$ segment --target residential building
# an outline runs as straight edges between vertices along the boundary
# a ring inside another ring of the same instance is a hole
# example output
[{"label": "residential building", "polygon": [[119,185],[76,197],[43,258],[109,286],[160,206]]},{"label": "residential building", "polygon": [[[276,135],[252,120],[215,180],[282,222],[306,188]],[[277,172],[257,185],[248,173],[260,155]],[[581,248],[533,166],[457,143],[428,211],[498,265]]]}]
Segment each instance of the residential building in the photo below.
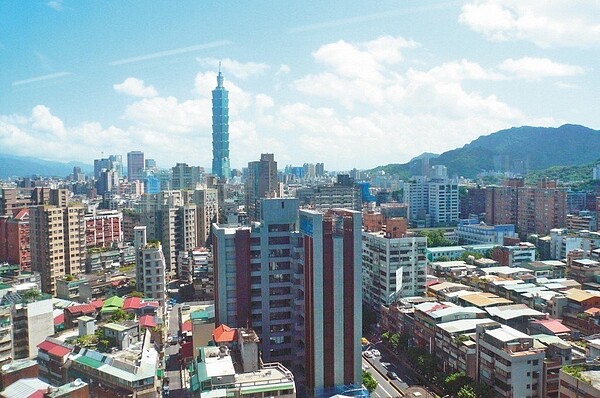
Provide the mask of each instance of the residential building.
[{"label": "residential building", "polygon": [[44,381],[56,386],[63,384],[65,378],[64,371],[64,367],[67,361],[69,355],[72,351],[74,347],[52,337],[48,337],[38,345],[38,354],[37,359],[39,366],[39,378]]},{"label": "residential building", "polygon": [[427,244],[427,237],[401,237],[393,238],[382,231],[380,232],[362,232],[362,252],[363,302],[374,311],[378,311],[381,305],[388,305],[401,297],[423,296],[426,289],[426,274],[427,260],[426,256]]},{"label": "residential building", "polygon": [[51,295],[56,295],[56,279],[68,274],[76,275],[84,270],[85,252],[85,231],[84,208],[80,206],[59,207],[50,205],[42,205],[30,207],[30,231],[31,265],[32,270],[40,273],[42,281],[42,291]]},{"label": "residential building", "polygon": [[193,202],[196,206],[196,220],[197,242],[198,246],[205,246],[210,243],[209,238],[212,222],[218,222],[219,208],[218,190],[214,188],[205,188],[203,189],[196,189],[193,194]]},{"label": "residential building", "polygon": [[492,252],[492,258],[497,261],[502,266],[516,267],[523,263],[528,263],[536,260],[536,246],[528,242],[521,242],[517,245],[509,246],[495,246]]},{"label": "residential building", "polygon": [[[215,396],[254,397],[258,394],[262,396],[276,396],[284,398],[296,398],[296,388],[293,374],[280,363],[262,363],[259,358],[259,352],[258,347],[259,339],[256,333],[250,329],[237,329],[236,351],[231,351],[227,346],[213,347],[200,347],[199,352],[194,355],[194,360],[191,367],[191,397]],[[235,354],[236,360],[232,359]]]},{"label": "residential building", "polygon": [[600,368],[596,365],[579,365],[584,368],[573,369],[569,368],[561,368],[559,374],[559,388],[558,393],[561,398],[594,398],[600,396]]},{"label": "residential building", "polygon": [[470,220],[459,222],[455,232],[459,240],[459,244],[487,244],[502,245],[505,237],[516,238],[515,228],[514,225],[488,225],[483,222],[477,223],[469,223]]},{"label": "residential building", "polygon": [[86,247],[92,247],[99,246],[103,247],[112,245],[114,243],[118,243],[123,242],[123,233],[122,224],[123,216],[120,211],[112,210],[105,210],[103,211],[96,211],[93,213],[89,213],[84,215],[85,223]]},{"label": "residential building", "polygon": [[158,301],[161,307],[164,307],[166,296],[166,266],[161,243],[157,241],[147,241],[146,232],[146,227],[140,226],[134,228],[135,238],[135,245],[137,252],[136,272],[137,290],[143,293],[145,297],[154,299]]},{"label": "residential building", "polygon": [[0,366],[5,364],[13,359],[13,346],[12,342],[13,338],[11,314],[12,312],[10,305],[2,305],[0,308]]},{"label": "residential building", "polygon": [[477,216],[480,220],[486,212],[486,188],[467,187],[466,192],[464,196],[460,197],[460,219],[467,219],[473,216]]},{"label": "residential building", "polygon": [[31,264],[30,240],[29,211],[28,207],[17,211],[14,216],[0,216],[0,261],[5,261],[11,264],[16,264],[22,269],[29,269]]},{"label": "residential building", "polygon": [[203,171],[201,167],[197,166],[190,166],[185,163],[177,163],[176,166],[172,167],[172,173],[171,178],[172,182],[171,186],[173,190],[195,190],[197,186],[202,180]]},{"label": "residential building", "polygon": [[336,208],[344,208],[359,211],[362,209],[362,201],[360,188],[350,179],[345,175],[338,175],[336,183],[332,185],[320,185],[313,187],[300,188],[296,190],[296,195],[301,202],[303,207],[311,208],[320,211],[324,211]]},{"label": "residential building", "polygon": [[477,325],[476,332],[478,376],[478,381],[490,385],[497,396],[517,398],[523,397],[542,398],[543,366],[545,355],[544,349],[534,347],[534,339],[530,336],[508,326],[494,322]]},{"label": "residential building", "polygon": [[212,146],[213,150],[212,173],[221,178],[229,179],[231,174],[230,165],[229,138],[229,119],[228,96],[228,92],[223,85],[223,76],[219,67],[217,78],[217,86],[212,92]]},{"label": "residential building", "polygon": [[531,234],[545,234],[549,233],[551,229],[564,227],[566,224],[566,193],[565,189],[524,187],[518,190],[518,205],[517,226],[520,236],[525,237]]},{"label": "residential building", "polygon": [[421,176],[417,176],[404,184],[404,202],[408,204],[409,212],[409,220],[412,225],[421,227],[451,226],[455,225],[459,218],[458,185],[456,181],[447,179],[431,179]]},{"label": "residential building", "polygon": [[38,353],[38,345],[48,337],[54,334],[54,321],[52,301],[50,297],[42,295],[37,301],[32,301],[28,302],[28,299],[24,299],[22,295],[18,293],[12,293],[9,297],[5,296],[3,299],[3,304],[8,300],[12,301],[11,312],[13,353],[13,358],[17,359],[30,358],[35,358]]},{"label": "residential building", "polygon": [[250,220],[261,220],[260,208],[261,210],[260,201],[263,198],[274,198],[278,196],[279,187],[277,180],[277,163],[274,159],[274,154],[261,154],[260,161],[248,162],[248,178],[246,182],[246,188],[245,192],[246,196],[246,211]]},{"label": "residential building", "polygon": [[485,222],[490,225],[497,225],[506,224],[517,225],[518,205],[518,188],[524,186],[522,179],[520,182],[510,183],[505,182],[505,185],[501,186],[488,186],[486,189],[486,201]]},{"label": "residential building", "polygon": [[127,176],[129,181],[142,180],[144,176],[145,161],[144,160],[144,153],[140,151],[132,151],[127,153]]}]

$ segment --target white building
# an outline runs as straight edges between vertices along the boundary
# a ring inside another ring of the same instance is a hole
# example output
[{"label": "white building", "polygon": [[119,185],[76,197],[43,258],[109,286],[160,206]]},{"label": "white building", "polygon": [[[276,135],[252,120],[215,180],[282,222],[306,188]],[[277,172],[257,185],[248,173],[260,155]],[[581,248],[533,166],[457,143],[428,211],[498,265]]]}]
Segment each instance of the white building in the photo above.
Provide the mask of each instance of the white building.
[{"label": "white building", "polygon": [[409,210],[409,220],[414,225],[425,227],[443,226],[454,225],[458,222],[459,215],[458,185],[457,181],[448,179],[430,179],[420,176],[416,176],[411,181],[404,183],[404,202],[408,204]]},{"label": "white building", "polygon": [[148,242],[146,238],[146,226],[139,226],[134,228],[134,243],[137,253],[136,270],[137,290],[143,293],[145,297],[156,299],[163,308],[166,296],[166,269],[165,260],[160,242],[156,241],[152,241]]},{"label": "white building", "polygon": [[388,305],[401,297],[422,296],[426,291],[427,243],[427,237],[387,238],[384,232],[363,232],[362,236],[363,258],[362,266],[363,280],[363,302],[378,312],[380,305]]},{"label": "white building", "polygon": [[477,353],[478,381],[492,386],[497,396],[510,398],[523,397],[542,397],[542,383],[543,377],[542,373],[545,354],[543,349],[534,347],[534,338],[511,327],[495,322],[490,323],[477,325],[476,339],[477,345]]}]

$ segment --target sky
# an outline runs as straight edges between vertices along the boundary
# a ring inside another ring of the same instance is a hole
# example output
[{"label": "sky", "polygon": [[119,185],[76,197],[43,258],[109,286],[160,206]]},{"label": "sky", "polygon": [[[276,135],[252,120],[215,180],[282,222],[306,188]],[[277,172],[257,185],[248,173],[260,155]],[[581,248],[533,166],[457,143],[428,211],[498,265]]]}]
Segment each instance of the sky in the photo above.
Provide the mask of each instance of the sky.
[{"label": "sky", "polygon": [[559,126],[567,122],[600,129],[600,2],[593,0],[479,0],[445,1],[412,0],[350,1],[176,1],[0,1],[0,152],[53,160],[92,163],[93,159],[140,149],[163,169],[181,162],[211,168],[211,95],[220,61],[230,99],[230,144],[232,168],[242,168],[265,152],[273,153],[280,166],[324,162],[327,170],[363,169],[391,163],[403,163],[424,152],[439,153],[462,146],[480,136],[515,126]]}]

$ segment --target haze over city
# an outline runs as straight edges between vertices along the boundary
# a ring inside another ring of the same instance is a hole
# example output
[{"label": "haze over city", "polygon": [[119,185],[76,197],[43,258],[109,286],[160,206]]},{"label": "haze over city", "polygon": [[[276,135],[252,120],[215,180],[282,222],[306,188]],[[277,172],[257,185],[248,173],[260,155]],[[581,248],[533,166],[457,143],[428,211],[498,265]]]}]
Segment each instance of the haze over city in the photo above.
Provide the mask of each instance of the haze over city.
[{"label": "haze over city", "polygon": [[0,3],[0,88],[0,152],[64,161],[75,160],[88,163],[104,154],[141,150],[167,168],[180,161],[209,168],[211,163],[211,93],[220,61],[230,97],[231,167],[240,168],[263,152],[275,152],[280,164],[326,161],[328,169],[368,168],[383,164],[405,162],[425,151],[438,153],[461,146],[484,134],[518,125],[551,126],[573,123],[600,128],[598,56],[600,4],[593,1],[479,1],[277,2],[230,3],[185,1],[176,3],[118,2],[83,3],[68,1]]}]

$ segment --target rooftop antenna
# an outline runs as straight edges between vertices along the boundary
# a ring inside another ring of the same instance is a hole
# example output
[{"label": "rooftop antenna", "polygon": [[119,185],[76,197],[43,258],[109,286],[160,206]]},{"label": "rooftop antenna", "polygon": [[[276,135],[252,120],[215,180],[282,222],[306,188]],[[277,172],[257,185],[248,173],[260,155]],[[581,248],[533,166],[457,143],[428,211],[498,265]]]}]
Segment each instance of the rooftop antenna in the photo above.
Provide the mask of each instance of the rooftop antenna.
[{"label": "rooftop antenna", "polygon": [[223,77],[221,71],[221,61],[219,61],[219,66],[217,80],[217,87],[223,87]]}]

